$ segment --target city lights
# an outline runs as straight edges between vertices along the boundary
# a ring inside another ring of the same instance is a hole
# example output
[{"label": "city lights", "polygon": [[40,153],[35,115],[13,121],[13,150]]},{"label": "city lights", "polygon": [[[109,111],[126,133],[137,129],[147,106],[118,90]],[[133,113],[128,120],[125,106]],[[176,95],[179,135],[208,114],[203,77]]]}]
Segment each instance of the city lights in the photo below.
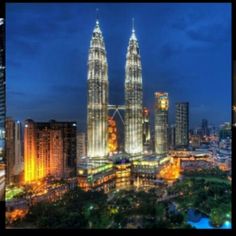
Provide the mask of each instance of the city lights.
[{"label": "city lights", "polygon": [[[0,162],[6,162],[0,166],[0,187],[6,183],[5,193],[0,188],[0,196],[5,195],[6,209],[6,223],[8,227],[63,228],[104,228],[108,229],[119,228],[190,228],[203,220],[209,228],[231,228],[231,192],[232,126],[230,122],[218,124],[208,115],[206,94],[194,101],[189,96],[194,90],[189,91],[185,79],[192,73],[194,78],[203,76],[199,71],[191,72],[195,68],[189,65],[178,72],[180,64],[185,61],[169,54],[175,54],[171,40],[168,44],[156,42],[154,35],[145,36],[143,30],[150,27],[142,26],[141,18],[137,20],[137,32],[131,18],[126,28],[130,31],[126,43],[121,33],[119,39],[115,35],[110,35],[106,28],[109,22],[103,25],[97,14],[96,21],[94,18],[90,34],[77,32],[81,41],[76,50],[72,49],[68,59],[68,71],[55,71],[52,56],[40,65],[40,70],[52,62],[50,70],[44,70],[43,76],[53,73],[54,83],[49,97],[46,90],[42,93],[47,98],[54,99],[53,88],[59,87],[61,99],[59,105],[54,104],[51,100],[47,103],[36,95],[28,98],[33,105],[32,115],[28,107],[29,115],[24,109],[24,117],[16,114],[16,119],[7,116],[4,127],[0,125]],[[118,45],[112,56],[110,41],[106,51],[106,34],[108,39],[115,38]],[[69,96],[79,87],[77,98]],[[41,78],[41,73],[35,73],[31,79],[35,79]],[[151,31],[158,30],[163,24],[155,25]],[[21,96],[25,91],[18,91],[14,96]],[[76,62],[77,68],[67,75]],[[200,40],[193,34],[191,40]],[[74,51],[82,54],[75,58]],[[182,78],[180,85],[176,83],[178,78]],[[25,117],[35,117],[22,122]],[[144,48],[141,61],[140,49]],[[66,84],[60,84],[65,76]],[[82,13],[80,20],[87,16]],[[65,21],[65,29],[70,21]],[[165,63],[169,66],[161,70]],[[73,29],[69,36],[72,40]],[[0,17],[0,26],[4,23]],[[164,36],[157,36],[161,41]],[[125,51],[122,59],[118,58]],[[192,46],[190,42],[185,49]],[[178,64],[171,66],[172,61]],[[64,96],[69,89],[68,97]],[[236,105],[232,109],[236,113]],[[123,44],[125,48],[117,47]],[[200,119],[196,114],[201,113]],[[58,60],[60,55],[55,54]],[[160,80],[165,77],[165,82]]]}]

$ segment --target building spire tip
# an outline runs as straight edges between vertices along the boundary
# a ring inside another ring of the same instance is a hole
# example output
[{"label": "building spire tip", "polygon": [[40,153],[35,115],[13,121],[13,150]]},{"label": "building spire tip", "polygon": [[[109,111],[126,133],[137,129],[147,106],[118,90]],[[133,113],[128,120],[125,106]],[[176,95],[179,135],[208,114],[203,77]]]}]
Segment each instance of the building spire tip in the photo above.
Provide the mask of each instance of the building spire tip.
[{"label": "building spire tip", "polygon": [[100,9],[96,8],[96,24],[99,24],[99,10]]},{"label": "building spire tip", "polygon": [[134,33],[135,32],[134,25],[134,18],[132,18],[132,32]]}]

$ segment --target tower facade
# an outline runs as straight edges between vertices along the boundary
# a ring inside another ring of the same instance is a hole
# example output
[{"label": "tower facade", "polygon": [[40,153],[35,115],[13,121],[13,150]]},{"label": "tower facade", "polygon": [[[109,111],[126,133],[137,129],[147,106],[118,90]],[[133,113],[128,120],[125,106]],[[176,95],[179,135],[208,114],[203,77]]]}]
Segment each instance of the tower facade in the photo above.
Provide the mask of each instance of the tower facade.
[{"label": "tower facade", "polygon": [[142,70],[140,53],[139,48],[138,41],[136,37],[134,28],[133,27],[128,47],[126,56],[125,75],[125,152],[131,156],[136,156],[143,153],[143,102],[142,79]]},{"label": "tower facade", "polygon": [[164,155],[167,153],[168,149],[168,110],[169,106],[168,93],[164,93],[159,92],[155,93],[155,97],[156,101],[155,102],[155,153],[158,155]]},{"label": "tower facade", "polygon": [[189,104],[188,102],[185,102],[181,103],[176,103],[176,137],[175,135],[176,141],[175,140],[176,147],[183,148],[187,148],[189,143],[189,133],[188,135],[189,129]]},{"label": "tower facade", "polygon": [[108,136],[107,132],[108,102],[108,68],[106,54],[105,46],[101,30],[100,29],[99,22],[97,19],[90,44],[88,63],[88,75],[87,79],[88,83],[87,120],[87,151],[88,157],[93,160],[105,158],[108,154]]}]

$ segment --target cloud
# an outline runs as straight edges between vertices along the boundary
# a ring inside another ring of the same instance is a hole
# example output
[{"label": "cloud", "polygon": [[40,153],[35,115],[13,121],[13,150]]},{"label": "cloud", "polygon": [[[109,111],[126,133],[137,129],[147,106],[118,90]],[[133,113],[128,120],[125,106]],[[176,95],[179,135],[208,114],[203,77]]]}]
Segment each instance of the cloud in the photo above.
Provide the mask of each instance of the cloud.
[{"label": "cloud", "polygon": [[161,46],[160,52],[162,56],[162,59],[166,59],[175,55],[176,55],[185,50],[184,45],[180,43],[176,42],[172,42],[168,41],[170,42],[165,42],[162,47]]},{"label": "cloud", "polygon": [[21,53],[25,55],[29,55],[32,56],[32,55],[40,53],[40,50],[42,46],[42,44],[38,42],[30,40],[30,39],[25,40],[25,39],[18,37],[19,38],[15,38],[14,41],[9,41],[8,49],[10,51],[14,48],[15,51],[16,49],[15,53]]},{"label": "cloud", "polygon": [[176,19],[171,25],[172,28],[179,30],[184,30],[187,26],[188,28],[188,21],[186,17],[182,16],[181,17]]},{"label": "cloud", "polygon": [[226,26],[221,24],[216,23],[216,24],[203,25],[199,25],[196,27],[189,28],[186,32],[190,38],[196,41],[199,41],[209,43],[222,43],[230,39],[230,32],[229,27]]}]

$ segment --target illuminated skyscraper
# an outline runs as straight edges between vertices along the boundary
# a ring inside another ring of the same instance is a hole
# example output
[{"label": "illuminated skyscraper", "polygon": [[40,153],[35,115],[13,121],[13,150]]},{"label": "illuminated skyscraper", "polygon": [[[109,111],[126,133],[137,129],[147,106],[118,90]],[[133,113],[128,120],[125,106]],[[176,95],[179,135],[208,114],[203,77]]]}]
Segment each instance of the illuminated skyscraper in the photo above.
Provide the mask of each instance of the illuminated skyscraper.
[{"label": "illuminated skyscraper", "polygon": [[131,156],[137,156],[143,153],[143,102],[142,79],[142,70],[140,53],[139,48],[138,41],[136,37],[134,27],[133,27],[131,36],[130,38],[126,56],[125,75],[125,152]]},{"label": "illuminated skyscraper", "polygon": [[23,161],[22,134],[22,129],[20,121],[15,121],[12,119],[8,117],[5,122],[6,126],[5,125],[6,133],[6,146],[5,144],[6,152],[5,151],[6,159],[6,168],[7,184],[12,183],[18,183],[21,181],[23,172]]},{"label": "illuminated skyscraper", "polygon": [[25,121],[24,136],[24,182],[30,182],[38,179],[38,176],[36,172],[37,162],[37,154],[36,147],[37,149],[36,138],[36,125],[34,121],[29,119]]},{"label": "illuminated skyscraper", "polygon": [[151,136],[150,133],[150,114],[148,109],[146,108],[144,108],[143,111],[143,145],[144,151],[149,151],[150,149]]},{"label": "illuminated skyscraper", "polygon": [[5,28],[4,19],[2,18],[0,18],[0,162],[3,161],[4,157],[4,150],[5,142],[4,144],[5,134],[5,128],[4,130],[5,124],[5,50],[4,52],[5,44],[4,46],[5,40]]},{"label": "illuminated skyscraper", "polygon": [[167,153],[168,149],[168,110],[169,106],[168,93],[164,93],[159,92],[155,93],[155,97],[156,101],[155,102],[155,153],[158,155],[164,155]]},{"label": "illuminated skyscraper", "polygon": [[106,54],[105,46],[102,34],[100,28],[98,19],[97,19],[90,44],[89,54],[88,61],[88,85],[87,118],[87,147],[88,157],[94,160],[100,160],[108,156],[108,139],[107,128],[108,106],[108,68]]},{"label": "illuminated skyscraper", "polygon": [[40,179],[49,175],[58,178],[75,176],[76,172],[76,122],[57,122],[53,120],[49,122],[35,122],[31,120],[26,120],[25,124],[24,141],[24,163],[25,167],[24,170],[25,182],[29,182]]},{"label": "illuminated skyscraper", "polygon": [[182,103],[176,103],[176,139],[175,143],[177,148],[187,148],[189,144],[189,104],[188,102],[184,102]]}]

